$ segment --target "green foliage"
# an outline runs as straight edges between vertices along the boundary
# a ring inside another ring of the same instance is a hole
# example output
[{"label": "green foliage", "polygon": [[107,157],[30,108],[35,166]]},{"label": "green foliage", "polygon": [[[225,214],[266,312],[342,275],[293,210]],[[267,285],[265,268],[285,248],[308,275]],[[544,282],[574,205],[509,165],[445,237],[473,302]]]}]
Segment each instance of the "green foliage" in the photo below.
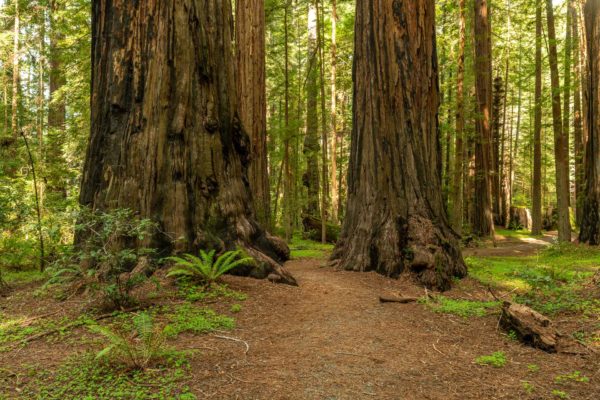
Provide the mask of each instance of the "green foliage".
[{"label": "green foliage", "polygon": [[92,332],[102,335],[107,339],[108,345],[97,354],[96,358],[107,358],[132,369],[144,370],[149,367],[154,365],[164,357],[167,350],[165,347],[165,335],[163,329],[155,325],[151,316],[147,313],[143,312],[133,317],[134,334],[127,332],[118,331],[96,324],[89,327]]},{"label": "green foliage", "polygon": [[540,371],[540,367],[538,365],[534,364],[529,364],[527,367],[529,372],[535,373]]},{"label": "green foliage", "polygon": [[522,381],[522,386],[524,390],[527,394],[532,394],[535,390],[535,386],[529,382],[527,381]]},{"label": "green foliage", "polygon": [[558,384],[564,384],[570,382],[574,382],[587,383],[591,380],[589,378],[585,376],[579,371],[574,371],[571,373],[566,374],[562,375],[559,375],[555,377],[554,382]]},{"label": "green foliage", "polygon": [[245,301],[247,298],[247,294],[233,290],[229,288],[224,284],[214,284],[209,287],[194,285],[188,282],[183,282],[179,290],[180,296],[191,302],[220,299],[223,298],[228,298],[239,301]]},{"label": "green foliage", "polygon": [[570,397],[566,392],[559,390],[555,389],[551,392],[554,397],[561,399],[569,399]]},{"label": "green foliage", "polygon": [[200,283],[205,283],[210,286],[226,273],[237,267],[245,265],[251,265],[255,263],[254,259],[250,257],[239,258],[242,254],[242,250],[232,251],[228,251],[219,256],[215,262],[215,249],[208,252],[200,250],[199,257],[189,254],[184,254],[183,257],[168,257],[167,260],[175,262],[175,266],[171,269],[167,275],[168,277],[185,278]]},{"label": "green foliage", "polygon": [[176,307],[173,314],[168,315],[170,322],[164,329],[164,334],[169,337],[177,336],[181,333],[186,332],[197,334],[201,334],[221,329],[233,329],[236,325],[232,318],[218,314],[213,310],[206,308],[199,308],[188,304],[184,304]]},{"label": "green foliage", "polygon": [[487,365],[492,366],[496,368],[500,368],[505,366],[507,361],[506,356],[504,352],[498,351],[490,355],[486,355],[482,356],[476,358],[476,363],[480,365]]},{"label": "green foliage", "polygon": [[323,259],[327,258],[333,249],[333,245],[328,243],[326,244],[319,242],[304,239],[299,235],[295,235],[290,243],[291,257],[293,259],[308,258]]},{"label": "green foliage", "polygon": [[79,245],[65,251],[62,257],[51,265],[49,269],[50,278],[46,285],[60,284],[71,293],[89,289],[100,294],[103,301],[113,308],[121,308],[132,304],[135,300],[130,296],[131,290],[146,280],[149,265],[144,269],[131,271],[145,259],[149,264],[148,258],[155,253],[153,249],[140,247],[135,244],[141,242],[156,229],[156,224],[147,219],[138,219],[131,210],[119,209],[106,212],[94,211],[83,208],[77,216],[78,223],[76,229],[83,239]]},{"label": "green foliage", "polygon": [[484,258],[470,257],[466,259],[471,276],[485,284],[503,288],[516,293],[516,301],[528,305],[541,312],[550,315],[562,312],[581,312],[592,315],[600,313],[600,303],[599,299],[588,298],[582,290],[582,284],[600,268],[600,254],[593,248],[568,244],[559,244],[550,246],[535,256],[525,257],[492,257]]},{"label": "green foliage", "polygon": [[231,312],[234,313],[238,313],[242,311],[242,306],[239,304],[233,304],[230,309]]},{"label": "green foliage", "polygon": [[465,318],[474,317],[481,317],[486,315],[489,310],[499,306],[499,302],[485,302],[457,299],[453,299],[442,296],[436,296],[433,301],[427,302],[427,305],[434,311],[440,313],[454,314]]},{"label": "green foliage", "polygon": [[[177,355],[167,360],[166,365],[144,370],[130,370],[100,361],[90,354],[83,354],[69,359],[57,369],[40,368],[36,365],[31,367],[28,379],[22,383],[22,398],[55,400],[70,399],[108,400],[119,399],[145,399],[166,400],[179,399],[192,400],[197,398],[184,382],[190,378],[189,365],[181,355]],[[0,387],[0,398],[2,398],[2,392]]]}]

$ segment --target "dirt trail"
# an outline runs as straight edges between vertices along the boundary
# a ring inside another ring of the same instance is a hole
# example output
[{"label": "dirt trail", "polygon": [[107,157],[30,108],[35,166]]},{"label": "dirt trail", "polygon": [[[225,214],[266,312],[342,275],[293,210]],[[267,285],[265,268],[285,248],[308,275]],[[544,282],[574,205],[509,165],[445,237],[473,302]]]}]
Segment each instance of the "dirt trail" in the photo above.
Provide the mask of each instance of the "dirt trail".
[{"label": "dirt trail", "polygon": [[553,243],[557,237],[557,232],[545,232],[542,237],[507,238],[497,234],[495,244],[490,243],[490,246],[463,249],[463,256],[498,257],[521,257],[533,255]]},{"label": "dirt trail", "polygon": [[[198,365],[192,364],[196,374],[192,387],[209,398],[224,399],[517,399],[551,399],[554,376],[580,370],[592,378],[591,384],[581,383],[565,390],[571,394],[571,399],[599,399],[598,364],[575,356],[552,355],[520,345],[497,331],[497,316],[467,319],[451,315],[433,313],[423,304],[379,304],[378,294],[423,295],[422,291],[409,283],[387,279],[374,273],[362,274],[335,271],[321,266],[321,260],[290,261],[287,266],[298,279],[301,287],[295,288],[244,279],[228,278],[231,286],[250,294],[238,319],[238,329],[230,334],[247,342],[251,348],[246,355],[243,343],[201,338],[203,343],[214,348],[204,353]],[[476,365],[474,358],[504,350],[509,361],[503,368]],[[446,295],[461,297],[486,297],[485,291],[468,278],[461,286],[469,290],[455,289]],[[537,390],[530,396],[524,391],[522,381],[529,381]],[[529,363],[541,366],[540,372],[532,374],[527,367]]]}]

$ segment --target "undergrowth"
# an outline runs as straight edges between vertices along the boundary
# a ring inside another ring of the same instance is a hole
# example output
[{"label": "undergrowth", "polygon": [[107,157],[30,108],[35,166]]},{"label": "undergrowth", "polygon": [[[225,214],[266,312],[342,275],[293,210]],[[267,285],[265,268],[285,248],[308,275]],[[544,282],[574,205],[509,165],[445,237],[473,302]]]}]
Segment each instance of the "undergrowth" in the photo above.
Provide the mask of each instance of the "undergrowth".
[{"label": "undergrowth", "polygon": [[325,244],[302,238],[300,235],[294,235],[289,245],[291,252],[291,258],[294,259],[308,258],[323,259],[327,259],[334,247],[334,245],[330,243]]},{"label": "undergrowth", "polygon": [[187,304],[176,306],[168,316],[170,322],[164,327],[164,334],[168,337],[173,337],[185,332],[196,334],[201,334],[216,330],[229,330],[235,328],[235,322],[233,318],[218,314],[213,310],[206,308],[200,308]]},{"label": "undergrowth", "polygon": [[173,399],[190,400],[197,399],[188,386],[182,382],[189,380],[189,363],[183,356],[177,355],[168,360],[164,366],[146,371],[131,371],[124,368],[120,369],[106,362],[98,361],[93,354],[85,354],[72,357],[56,370],[39,368],[32,366],[30,370],[30,376],[22,390],[21,394],[22,398],[55,400],[62,399],[94,399],[101,400],[124,399],[153,399],[160,400]]},{"label": "undergrowth", "polygon": [[487,365],[492,366],[496,368],[500,368],[505,366],[507,361],[506,356],[504,352],[499,351],[491,354],[492,355],[487,355],[481,356],[476,358],[475,362],[480,365]]},{"label": "undergrowth", "polygon": [[590,247],[567,244],[553,245],[534,256],[524,257],[489,257],[485,258],[471,257],[466,259],[472,277],[487,285],[504,289],[515,293],[515,301],[528,305],[545,314],[551,315],[563,312],[576,312],[588,315],[600,315],[600,300],[588,297],[582,287],[600,266],[600,252]]},{"label": "undergrowth", "polygon": [[499,306],[499,302],[491,301],[493,302],[470,301],[472,300],[453,299],[442,296],[436,296],[433,301],[428,301],[426,304],[434,311],[440,313],[454,314],[465,318],[474,317],[481,317],[487,315],[488,311]]}]

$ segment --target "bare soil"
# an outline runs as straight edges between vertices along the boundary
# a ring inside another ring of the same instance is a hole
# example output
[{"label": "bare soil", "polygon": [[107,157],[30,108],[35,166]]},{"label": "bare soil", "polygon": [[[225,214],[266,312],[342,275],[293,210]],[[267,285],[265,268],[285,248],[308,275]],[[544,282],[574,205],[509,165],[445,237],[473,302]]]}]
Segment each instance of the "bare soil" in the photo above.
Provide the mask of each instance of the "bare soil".
[{"label": "bare soil", "polygon": [[[380,304],[378,295],[424,296],[424,291],[410,282],[389,279],[374,273],[339,272],[327,267],[322,260],[305,259],[290,262],[286,265],[298,280],[299,288],[232,276],[225,278],[230,287],[249,295],[236,317],[236,330],[198,336],[183,334],[173,343],[178,349],[198,350],[191,360],[192,377],[186,382],[200,399],[493,399],[557,399],[552,390],[563,390],[573,399],[600,399],[600,361],[597,356],[550,354],[521,345],[498,329],[498,314],[468,319],[452,315],[432,312],[425,304]],[[20,366],[33,363],[48,369],[56,367],[69,355],[89,349],[89,345],[77,341],[79,330],[67,340],[39,340],[19,350],[0,354],[0,374],[8,370],[18,375]],[[8,315],[39,315],[63,310],[67,314],[73,305],[32,297],[30,287],[12,295],[10,301],[0,299],[1,311]],[[491,295],[477,282],[468,278],[444,295],[463,299],[492,300]],[[501,368],[478,365],[475,359],[498,351],[505,352],[508,362]],[[579,371],[591,381],[555,384],[555,376]],[[16,379],[5,377],[15,398],[19,398],[18,388],[21,383]],[[567,317],[556,323],[568,335],[574,322]],[[531,372],[527,366],[534,364],[540,367],[538,372]],[[526,381],[534,388],[530,394],[523,387]]]}]

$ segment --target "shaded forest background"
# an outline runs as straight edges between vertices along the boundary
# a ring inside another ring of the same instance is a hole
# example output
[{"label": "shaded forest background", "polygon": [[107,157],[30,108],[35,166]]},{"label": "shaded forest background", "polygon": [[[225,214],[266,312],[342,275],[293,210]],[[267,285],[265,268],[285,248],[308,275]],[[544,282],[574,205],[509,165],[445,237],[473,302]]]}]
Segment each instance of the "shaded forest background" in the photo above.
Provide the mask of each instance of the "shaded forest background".
[{"label": "shaded forest background", "polygon": [[[90,131],[91,21],[91,0],[68,0],[10,1],[0,1],[0,235],[0,266],[20,267],[35,264],[39,254],[39,216],[48,261],[73,242],[74,219],[78,208],[80,178]],[[321,240],[320,223],[325,218],[334,235],[345,214],[348,163],[352,125],[352,77],[355,1],[266,0],[265,5],[266,99],[269,207],[260,217],[270,229],[288,239],[303,232]],[[495,223],[510,226],[510,207],[532,208],[534,181],[536,0],[491,2],[493,102],[493,167]],[[457,134],[457,94],[459,67],[461,1],[437,1],[437,45],[442,103],[439,112],[444,202],[456,229],[470,236],[475,169],[474,151],[478,114],[475,94],[474,17],[472,0],[465,1],[464,132]],[[552,89],[548,55],[551,43],[557,45],[563,113],[562,124],[568,135],[568,169],[572,227],[576,226],[581,185],[581,166],[583,137],[581,76],[584,44],[580,1],[553,1],[557,40],[548,39],[545,10],[542,34],[541,106],[541,206],[548,230],[557,228],[551,217],[556,204],[555,146],[552,130]],[[527,218],[516,218],[511,227],[528,228]],[[460,207],[456,208],[457,189],[462,193]],[[463,143],[462,153],[457,153],[457,140]]]}]

